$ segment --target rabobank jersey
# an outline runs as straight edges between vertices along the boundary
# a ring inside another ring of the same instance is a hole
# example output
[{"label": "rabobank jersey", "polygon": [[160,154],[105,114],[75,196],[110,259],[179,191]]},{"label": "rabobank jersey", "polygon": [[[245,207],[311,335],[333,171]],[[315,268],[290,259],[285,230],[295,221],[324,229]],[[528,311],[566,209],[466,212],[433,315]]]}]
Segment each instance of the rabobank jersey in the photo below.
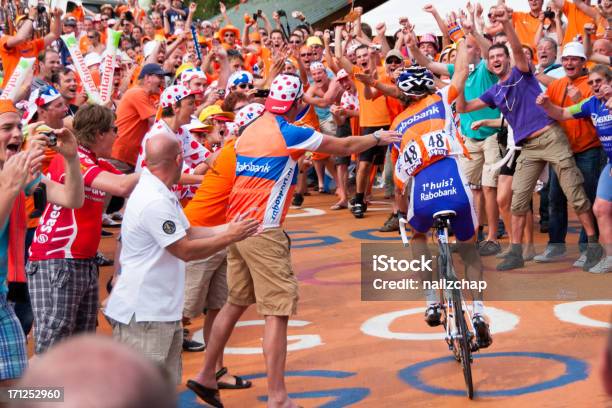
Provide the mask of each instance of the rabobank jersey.
[{"label": "rabobank jersey", "polygon": [[451,107],[451,104],[457,96],[457,91],[454,86],[450,85],[426,97],[411,105],[396,117],[392,124],[390,129],[400,132],[403,136],[400,144],[393,147],[400,151],[395,167],[395,180],[399,187],[403,188],[407,180],[429,165],[449,155],[467,155],[467,152],[459,136]]},{"label": "rabobank jersey", "polygon": [[612,116],[609,110],[606,106],[606,102],[598,99],[594,96],[584,100],[579,103],[568,108],[574,118],[591,118],[593,124],[596,130],[602,146],[607,154],[609,161],[612,161]]},{"label": "rabobank jersey", "polygon": [[229,201],[227,216],[229,221],[239,214],[249,212],[249,216],[258,219],[264,228],[279,227],[284,220],[297,179],[297,160],[307,151],[317,150],[322,140],[322,134],[312,129],[291,125],[282,117],[266,112],[246,128],[236,143],[236,177]]}]

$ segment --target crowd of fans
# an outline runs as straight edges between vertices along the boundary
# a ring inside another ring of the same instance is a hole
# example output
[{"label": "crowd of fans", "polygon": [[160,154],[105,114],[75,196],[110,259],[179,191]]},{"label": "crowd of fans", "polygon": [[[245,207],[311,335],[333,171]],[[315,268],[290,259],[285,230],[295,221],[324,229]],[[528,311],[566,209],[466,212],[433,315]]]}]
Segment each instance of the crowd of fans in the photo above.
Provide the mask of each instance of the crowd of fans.
[{"label": "crowd of fans", "polygon": [[[222,407],[217,388],[248,388],[251,382],[230,373],[223,363],[222,349],[242,311],[253,302],[266,318],[266,356],[271,406],[291,406],[283,382],[287,317],[296,311],[298,284],[290,268],[288,238],[280,228],[289,204],[299,208],[312,193],[337,195],[331,210],[350,211],[355,218],[365,218],[374,188],[381,188],[394,207],[380,232],[397,232],[411,193],[411,177],[438,159],[425,137],[440,128],[457,134],[461,142],[444,154],[460,156],[458,171],[473,194],[475,232],[479,256],[498,256],[498,271],[523,267],[527,261],[554,262],[565,257],[569,204],[583,226],[579,240],[581,254],[573,266],[595,274],[612,272],[612,144],[611,1],[528,0],[524,10],[512,10],[502,4],[485,11],[477,2],[443,17],[432,4],[423,8],[437,23],[443,36],[420,32],[405,16],[399,19],[401,28],[390,36],[384,22],[372,27],[362,22],[359,7],[327,29],[311,26],[301,12],[292,13],[299,25],[281,25],[282,13],[245,15],[242,31],[229,18],[222,2],[220,21],[196,21],[197,4],[174,0],[156,1],[147,11],[133,0],[116,7],[104,4],[97,13],[69,1],[67,10],[48,10],[49,28],[39,36],[40,8],[25,9],[0,36],[4,94],[0,97],[0,261],[0,381],[20,379],[27,365],[26,338],[33,325],[36,355],[75,333],[96,331],[98,312],[98,266],[113,263],[97,252],[104,230],[122,225],[115,256],[115,274],[107,286],[110,296],[104,310],[116,337],[166,367],[175,382],[181,378],[181,351],[202,351],[205,346],[189,339],[185,326],[206,311],[204,333],[208,351],[204,369],[187,385],[208,403]],[[545,251],[537,255],[533,242],[535,225],[550,237]],[[36,58],[31,68],[21,66],[26,58]],[[499,240],[507,234],[510,244],[503,249]],[[537,192],[541,206],[531,205]],[[417,151],[407,142],[419,140]],[[105,88],[110,97],[99,98]]]}]

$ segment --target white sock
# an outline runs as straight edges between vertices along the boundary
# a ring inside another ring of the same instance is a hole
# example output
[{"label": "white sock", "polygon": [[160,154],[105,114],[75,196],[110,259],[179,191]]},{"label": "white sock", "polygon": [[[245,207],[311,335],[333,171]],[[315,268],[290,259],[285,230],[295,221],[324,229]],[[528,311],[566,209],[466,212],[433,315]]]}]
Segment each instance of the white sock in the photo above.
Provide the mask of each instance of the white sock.
[{"label": "white sock", "polygon": [[473,315],[479,314],[480,315],[484,315],[484,305],[483,301],[479,301],[475,300],[474,302],[473,300]]}]

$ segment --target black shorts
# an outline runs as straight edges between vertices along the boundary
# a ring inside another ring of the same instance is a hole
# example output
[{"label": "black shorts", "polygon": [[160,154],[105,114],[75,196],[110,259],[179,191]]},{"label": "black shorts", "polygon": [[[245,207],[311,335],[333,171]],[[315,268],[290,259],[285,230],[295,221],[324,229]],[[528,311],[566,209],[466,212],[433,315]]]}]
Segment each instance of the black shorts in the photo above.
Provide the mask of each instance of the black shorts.
[{"label": "black shorts", "polygon": [[[500,169],[500,171],[499,175],[512,176],[513,176],[515,171],[518,158],[521,152],[519,149],[518,151],[516,151],[512,161],[509,162],[504,164]],[[502,157],[505,156],[505,152],[502,156]]]},{"label": "black shorts", "polygon": [[[344,124],[337,126],[336,137],[341,138],[347,137],[351,135],[352,131],[349,120],[347,120]],[[349,165],[351,160],[351,156],[335,156],[335,165]]]},{"label": "black shorts", "polygon": [[[376,146],[364,151],[359,154],[359,161],[362,161],[371,163],[374,165],[384,165],[387,148],[386,146]],[[365,127],[361,128],[361,135],[368,135],[373,133],[378,130],[388,130],[388,125],[383,127]]]}]

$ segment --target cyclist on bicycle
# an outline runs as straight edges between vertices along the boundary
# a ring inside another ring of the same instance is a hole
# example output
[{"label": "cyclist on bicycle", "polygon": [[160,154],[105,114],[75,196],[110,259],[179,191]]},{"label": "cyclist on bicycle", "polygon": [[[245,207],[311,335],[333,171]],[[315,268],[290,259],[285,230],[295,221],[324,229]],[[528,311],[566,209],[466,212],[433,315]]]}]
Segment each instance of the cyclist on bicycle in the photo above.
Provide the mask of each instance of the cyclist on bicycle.
[{"label": "cyclist on bicycle", "polygon": [[[457,95],[457,88],[454,82],[439,90],[435,89],[433,74],[427,69],[419,66],[412,66],[401,73],[396,80],[396,87],[411,100],[410,105],[393,122],[391,129],[403,134],[401,145],[393,145],[398,151],[398,158],[395,168],[395,183],[402,192],[410,188],[409,201],[403,200],[403,210],[407,210],[407,219],[414,233],[411,240],[411,245],[415,251],[421,248],[423,252],[428,252],[426,245],[426,234],[433,224],[433,214],[443,210],[453,210],[457,214],[450,222],[457,240],[467,243],[460,252],[466,267],[467,276],[482,278],[482,265],[475,244],[475,228],[477,222],[470,189],[468,183],[459,166],[458,156],[467,154],[458,133],[454,115],[451,106]],[[482,293],[474,293],[473,312],[473,323],[479,347],[488,347],[492,341],[489,331],[489,327],[483,316]],[[431,326],[441,325],[441,306],[437,291],[431,290],[426,293],[427,301],[425,320]]]}]

